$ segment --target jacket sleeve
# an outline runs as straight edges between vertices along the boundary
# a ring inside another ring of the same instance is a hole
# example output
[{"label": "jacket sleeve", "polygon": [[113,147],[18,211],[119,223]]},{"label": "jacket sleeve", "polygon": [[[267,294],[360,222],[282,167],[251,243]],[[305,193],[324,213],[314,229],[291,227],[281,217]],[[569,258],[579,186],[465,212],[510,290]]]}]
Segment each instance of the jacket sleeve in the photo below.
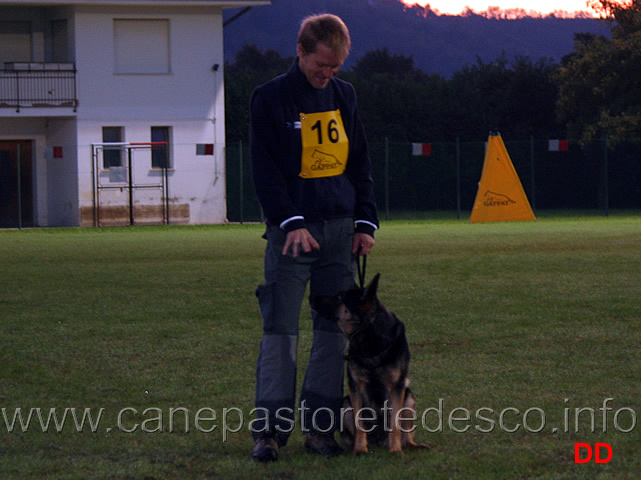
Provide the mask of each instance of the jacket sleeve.
[{"label": "jacket sleeve", "polygon": [[256,194],[268,223],[279,226],[286,231],[304,227],[304,218],[295,206],[288,193],[285,167],[282,160],[287,157],[287,146],[283,140],[283,130],[286,124],[286,120],[283,113],[282,106],[278,105],[278,96],[274,94],[274,87],[267,90],[265,86],[257,88],[253,93],[250,102],[250,149],[253,181]]},{"label": "jacket sleeve", "polygon": [[357,107],[355,90],[351,84],[346,84],[348,103],[352,108],[350,112],[351,117],[350,150],[347,172],[355,189],[355,215],[356,231],[373,235],[375,230],[379,227],[372,174],[372,167],[367,140]]}]

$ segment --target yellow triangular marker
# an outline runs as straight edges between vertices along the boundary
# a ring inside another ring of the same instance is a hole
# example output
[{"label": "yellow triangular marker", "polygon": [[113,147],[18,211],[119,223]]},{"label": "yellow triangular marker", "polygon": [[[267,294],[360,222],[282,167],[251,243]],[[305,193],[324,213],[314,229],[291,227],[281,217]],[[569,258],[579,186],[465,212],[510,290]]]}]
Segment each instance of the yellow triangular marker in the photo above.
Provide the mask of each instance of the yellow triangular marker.
[{"label": "yellow triangular marker", "polygon": [[536,219],[515,169],[500,135],[496,134],[490,134],[488,141],[480,182],[470,218],[470,223],[498,222],[507,221],[531,221]]}]

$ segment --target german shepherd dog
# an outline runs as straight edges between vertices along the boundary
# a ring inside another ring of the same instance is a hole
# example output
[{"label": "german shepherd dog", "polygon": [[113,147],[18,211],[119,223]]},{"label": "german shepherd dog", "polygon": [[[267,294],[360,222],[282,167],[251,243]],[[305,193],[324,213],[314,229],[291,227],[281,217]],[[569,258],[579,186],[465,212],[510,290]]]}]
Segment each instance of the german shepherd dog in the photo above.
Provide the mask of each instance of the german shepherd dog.
[{"label": "german shepherd dog", "polygon": [[310,296],[311,307],[319,313],[335,321],[348,340],[346,356],[349,394],[343,401],[341,438],[357,454],[367,453],[369,444],[387,446],[390,452],[402,452],[402,448],[429,448],[428,444],[419,444],[414,441],[416,414],[416,399],[409,387],[408,372],[410,353],[404,324],[378,300],[377,291],[380,274],[377,274],[366,288],[354,288],[334,297]]}]

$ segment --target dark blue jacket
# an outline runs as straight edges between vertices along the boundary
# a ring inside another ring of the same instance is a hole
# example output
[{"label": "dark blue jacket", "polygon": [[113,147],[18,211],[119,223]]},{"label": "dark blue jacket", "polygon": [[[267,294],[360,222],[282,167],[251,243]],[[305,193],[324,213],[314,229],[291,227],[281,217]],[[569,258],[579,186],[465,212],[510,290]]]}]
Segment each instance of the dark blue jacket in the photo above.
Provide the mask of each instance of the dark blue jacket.
[{"label": "dark blue jacket", "polygon": [[[255,190],[268,223],[272,225],[278,225],[287,232],[305,227],[306,222],[314,222],[339,218],[353,218],[356,224],[356,231],[373,235],[378,223],[368,147],[361,121],[357,109],[355,92],[352,85],[334,77],[325,89],[316,89],[311,86],[299,68],[297,59],[288,72],[256,88],[250,101],[250,134],[252,169]],[[340,109],[345,131],[349,139],[349,154],[345,172],[338,176],[310,179],[304,179],[300,177],[302,143],[300,125],[300,112],[311,113],[336,110]]]}]

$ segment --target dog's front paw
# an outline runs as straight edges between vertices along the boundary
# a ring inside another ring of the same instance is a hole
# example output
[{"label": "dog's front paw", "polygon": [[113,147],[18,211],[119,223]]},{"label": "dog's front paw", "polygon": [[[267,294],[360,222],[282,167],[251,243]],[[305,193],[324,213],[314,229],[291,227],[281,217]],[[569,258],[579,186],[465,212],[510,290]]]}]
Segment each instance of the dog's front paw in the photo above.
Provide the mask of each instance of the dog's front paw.
[{"label": "dog's front paw", "polygon": [[368,449],[367,446],[363,447],[359,447],[361,448],[355,446],[353,450],[353,453],[356,455],[363,455],[368,453]]},{"label": "dog's front paw", "polygon": [[353,451],[356,455],[362,455],[368,453],[368,446],[367,437],[362,431],[357,431],[356,434],[354,446]]}]

